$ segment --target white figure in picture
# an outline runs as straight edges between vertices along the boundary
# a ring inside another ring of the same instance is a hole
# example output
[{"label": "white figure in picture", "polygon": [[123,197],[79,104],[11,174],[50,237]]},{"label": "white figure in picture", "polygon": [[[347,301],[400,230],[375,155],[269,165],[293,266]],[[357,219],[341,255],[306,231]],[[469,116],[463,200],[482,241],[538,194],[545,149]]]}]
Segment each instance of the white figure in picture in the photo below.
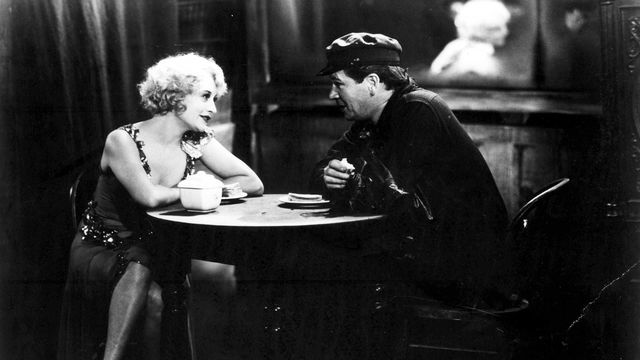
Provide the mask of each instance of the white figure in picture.
[{"label": "white figure in picture", "polygon": [[454,22],[457,29],[458,38],[448,43],[434,60],[431,65],[430,70],[432,74],[449,77],[469,76],[494,78],[499,76],[501,71],[500,65],[494,55],[497,47],[503,46],[509,33],[507,25],[512,15],[501,0],[470,0],[466,3],[456,2],[452,4],[452,10],[455,14]]}]

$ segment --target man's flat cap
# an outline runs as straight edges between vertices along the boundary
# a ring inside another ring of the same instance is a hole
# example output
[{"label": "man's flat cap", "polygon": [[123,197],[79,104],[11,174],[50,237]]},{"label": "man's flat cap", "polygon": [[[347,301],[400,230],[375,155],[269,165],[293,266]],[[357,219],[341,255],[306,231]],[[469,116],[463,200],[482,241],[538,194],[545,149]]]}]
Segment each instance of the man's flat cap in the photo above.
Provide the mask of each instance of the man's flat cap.
[{"label": "man's flat cap", "polygon": [[349,33],[335,40],[326,48],[327,62],[327,66],[320,71],[317,75],[319,76],[328,75],[345,68],[355,66],[378,65],[400,65],[400,56],[402,48],[399,42],[395,39],[382,34],[361,33]]}]

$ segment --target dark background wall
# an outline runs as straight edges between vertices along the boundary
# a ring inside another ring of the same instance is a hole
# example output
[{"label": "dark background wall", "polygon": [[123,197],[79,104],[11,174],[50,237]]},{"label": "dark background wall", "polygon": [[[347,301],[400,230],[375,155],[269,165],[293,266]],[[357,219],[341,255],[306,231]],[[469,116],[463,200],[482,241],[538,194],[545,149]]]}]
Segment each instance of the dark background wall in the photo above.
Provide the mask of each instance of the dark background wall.
[{"label": "dark background wall", "polygon": [[0,4],[0,149],[0,278],[0,359],[51,359],[55,357],[57,327],[62,289],[66,273],[67,252],[73,232],[68,196],[69,185],[83,163],[100,152],[106,133],[117,126],[140,119],[135,85],[141,78],[144,68],[174,49],[177,36],[176,6],[173,1],[140,0],[134,1],[76,1],[2,0]]}]

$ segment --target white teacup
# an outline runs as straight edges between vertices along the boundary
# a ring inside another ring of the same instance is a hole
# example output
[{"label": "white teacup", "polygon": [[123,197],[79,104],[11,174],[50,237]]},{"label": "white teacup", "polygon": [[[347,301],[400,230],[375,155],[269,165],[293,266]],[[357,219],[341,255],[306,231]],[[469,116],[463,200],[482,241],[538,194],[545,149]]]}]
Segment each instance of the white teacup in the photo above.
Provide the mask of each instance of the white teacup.
[{"label": "white teacup", "polygon": [[223,183],[212,175],[208,174],[203,171],[200,171],[195,174],[189,176],[178,184],[180,191],[180,200],[183,207],[189,211],[205,212],[215,210],[221,203]]}]

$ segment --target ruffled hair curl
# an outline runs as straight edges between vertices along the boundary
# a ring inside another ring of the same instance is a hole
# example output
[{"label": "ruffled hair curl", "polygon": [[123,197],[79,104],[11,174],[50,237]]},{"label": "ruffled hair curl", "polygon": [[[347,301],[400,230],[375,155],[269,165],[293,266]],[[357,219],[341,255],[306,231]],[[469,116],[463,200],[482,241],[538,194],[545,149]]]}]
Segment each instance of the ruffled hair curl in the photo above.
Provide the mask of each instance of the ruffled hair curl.
[{"label": "ruffled hair curl", "polygon": [[196,53],[187,53],[167,57],[159,61],[147,70],[145,79],[138,86],[142,107],[152,114],[165,114],[172,111],[181,113],[186,109],[183,103],[185,96],[192,93],[202,77],[209,75],[213,77],[217,92],[217,97],[223,96],[228,91],[223,71],[213,58],[202,56]]}]

